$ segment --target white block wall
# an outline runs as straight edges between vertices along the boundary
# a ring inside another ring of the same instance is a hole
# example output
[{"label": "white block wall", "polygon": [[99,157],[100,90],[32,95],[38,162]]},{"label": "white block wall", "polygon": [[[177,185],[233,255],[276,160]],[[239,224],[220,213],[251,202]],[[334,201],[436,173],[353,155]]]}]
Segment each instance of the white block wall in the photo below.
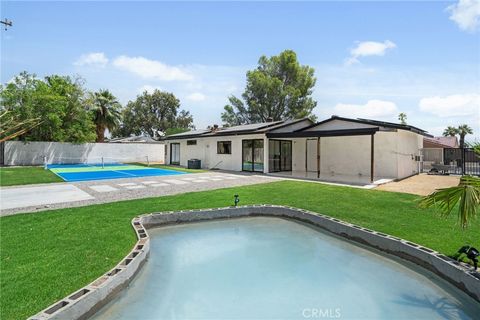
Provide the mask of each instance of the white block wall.
[{"label": "white block wall", "polygon": [[18,141],[5,141],[4,160],[5,165],[44,165],[44,155],[49,163],[65,163],[90,162],[101,162],[101,158],[104,157],[106,162],[114,161],[125,162],[146,161],[147,157],[150,162],[158,162],[163,163],[165,155],[165,145],[161,143],[148,144],[144,143],[92,143],[78,144],[55,142],[32,142],[26,143]]}]

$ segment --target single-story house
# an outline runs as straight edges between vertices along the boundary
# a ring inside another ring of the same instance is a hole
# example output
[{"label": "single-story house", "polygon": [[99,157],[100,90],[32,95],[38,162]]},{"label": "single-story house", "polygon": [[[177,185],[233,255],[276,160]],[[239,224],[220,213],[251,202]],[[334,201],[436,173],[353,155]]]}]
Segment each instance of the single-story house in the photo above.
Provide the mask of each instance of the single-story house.
[{"label": "single-story house", "polygon": [[382,179],[400,179],[419,173],[420,152],[423,146],[423,136],[430,136],[423,130],[412,126],[365,119],[351,119],[337,116],[333,116],[326,120],[315,123],[306,118],[297,120],[279,121],[193,131],[168,136],[164,138],[166,145],[166,164],[186,166],[189,159],[200,159],[203,168],[258,172],[349,183],[368,183]]},{"label": "single-story house", "polygon": [[424,137],[423,140],[423,148],[454,148],[459,148],[459,145],[457,137],[453,136],[443,137],[445,136],[441,136],[439,137]]},{"label": "single-story house", "polygon": [[422,160],[422,171],[427,172],[431,170],[433,164],[450,165],[452,166],[452,174],[457,172],[461,162],[462,154],[461,150],[459,149],[459,145],[457,137],[452,137],[450,136],[446,137],[440,136],[442,137],[424,137],[423,141]]}]

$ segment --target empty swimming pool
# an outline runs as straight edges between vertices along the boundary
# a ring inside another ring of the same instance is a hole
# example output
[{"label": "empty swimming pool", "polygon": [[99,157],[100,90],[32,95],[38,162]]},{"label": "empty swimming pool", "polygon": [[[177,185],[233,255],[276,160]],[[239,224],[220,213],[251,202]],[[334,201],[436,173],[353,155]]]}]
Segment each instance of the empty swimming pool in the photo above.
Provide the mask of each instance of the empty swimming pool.
[{"label": "empty swimming pool", "polygon": [[426,271],[376,253],[303,224],[278,218],[255,217],[169,226],[150,230],[151,242],[150,258],[128,288],[98,313],[93,319],[317,319],[322,318],[361,319],[472,319],[480,313],[480,305],[460,291]]}]

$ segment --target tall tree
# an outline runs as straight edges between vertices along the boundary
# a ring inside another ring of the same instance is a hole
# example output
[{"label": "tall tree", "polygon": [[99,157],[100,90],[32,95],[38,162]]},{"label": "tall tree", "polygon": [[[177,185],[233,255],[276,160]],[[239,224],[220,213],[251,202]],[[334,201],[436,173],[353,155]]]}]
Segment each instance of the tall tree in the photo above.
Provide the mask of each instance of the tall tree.
[{"label": "tall tree", "polygon": [[152,93],[144,92],[133,101],[128,102],[127,106],[123,111],[123,122],[118,129],[113,131],[113,136],[118,137],[125,137],[125,136],[146,134],[155,139],[157,139],[168,130],[173,128],[188,129],[194,128],[193,123],[193,119],[189,112],[184,110],[179,111],[180,105],[180,101],[171,93],[156,90]]},{"label": "tall tree", "polygon": [[398,116],[398,119],[402,125],[406,125],[407,124],[406,119],[407,121],[407,117],[406,113],[402,113],[404,112],[400,113]]},{"label": "tall tree", "polygon": [[449,136],[454,137],[459,133],[457,128],[452,126],[449,126],[444,130],[443,135],[443,136],[447,137]]},{"label": "tall tree", "polygon": [[247,72],[247,85],[241,99],[234,96],[229,97],[230,104],[225,106],[221,118],[225,125],[235,125],[259,122],[264,122],[270,119],[275,121],[308,117],[316,119],[312,112],[316,105],[316,101],[311,97],[316,80],[313,68],[299,63],[295,52],[291,50],[285,50],[277,56],[268,57],[264,56],[260,57],[257,68]]},{"label": "tall tree", "polygon": [[2,110],[9,111],[16,120],[20,122],[38,118],[42,121],[30,130],[16,137],[23,141],[48,141],[71,142],[75,143],[90,142],[95,140],[95,127],[86,106],[85,93],[82,79],[56,75],[48,76],[43,79],[39,79],[33,74],[22,72],[10,82],[0,88],[0,101]]},{"label": "tall tree", "polygon": [[458,127],[458,133],[460,137],[459,141],[459,145],[462,150],[465,146],[465,136],[468,134],[473,134],[473,129],[466,124],[463,124]]},{"label": "tall tree", "polygon": [[443,134],[445,136],[450,136],[454,137],[459,134],[459,145],[462,150],[465,146],[465,136],[468,134],[473,134],[473,129],[466,124],[464,124],[457,127],[448,126],[444,131]]},{"label": "tall tree", "polygon": [[96,126],[96,133],[97,137],[96,142],[104,142],[105,130],[107,129],[111,132],[119,126],[121,121],[121,105],[113,94],[107,90],[100,90],[91,94],[90,101],[91,99],[90,109],[93,115],[93,121]]}]

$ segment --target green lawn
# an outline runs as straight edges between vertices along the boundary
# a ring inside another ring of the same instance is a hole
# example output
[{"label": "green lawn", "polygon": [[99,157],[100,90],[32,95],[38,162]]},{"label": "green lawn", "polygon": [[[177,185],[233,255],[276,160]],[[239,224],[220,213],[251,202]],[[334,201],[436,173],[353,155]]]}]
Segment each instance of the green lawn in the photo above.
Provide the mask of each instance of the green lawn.
[{"label": "green lawn", "polygon": [[480,246],[480,224],[477,219],[467,231],[461,231],[456,224],[456,217],[441,218],[432,210],[418,208],[416,204],[417,197],[413,195],[291,181],[280,181],[271,183],[162,197],[127,201],[76,208],[55,210],[32,214],[25,214],[0,218],[1,264],[0,275],[1,282],[0,319],[23,319],[39,311],[55,301],[87,284],[114,266],[129,252],[136,240],[129,221],[136,215],[158,211],[231,206],[234,194],[240,194],[241,205],[254,204],[274,204],[294,206],[325,214],[418,243],[450,255],[465,243]]},{"label": "green lawn", "polygon": [[0,186],[11,186],[15,185],[36,184],[42,183],[63,182],[61,178],[52,173],[50,170],[46,170],[42,167],[14,167],[12,168],[4,167],[0,169]]}]

